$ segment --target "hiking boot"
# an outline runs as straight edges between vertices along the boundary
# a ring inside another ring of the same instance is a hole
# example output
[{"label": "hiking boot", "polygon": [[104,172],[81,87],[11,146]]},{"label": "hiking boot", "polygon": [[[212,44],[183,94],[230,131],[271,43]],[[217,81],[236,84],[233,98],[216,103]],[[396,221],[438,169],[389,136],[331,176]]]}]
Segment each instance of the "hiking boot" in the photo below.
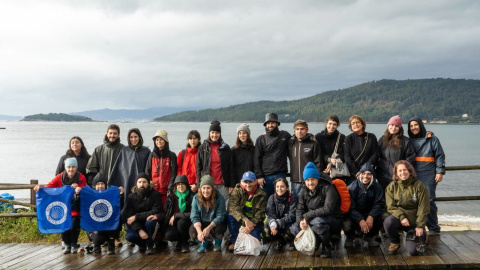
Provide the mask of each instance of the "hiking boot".
[{"label": "hiking boot", "polygon": [[183,245],[182,243],[181,252],[184,253],[188,253],[190,252],[190,248],[188,243],[184,243]]},{"label": "hiking boot", "polygon": [[281,241],[277,241],[276,245],[274,247],[275,250],[279,250],[280,251],[284,249],[285,244]]},{"label": "hiking boot", "polygon": [[110,241],[109,239],[107,254],[110,255],[116,254],[115,253],[115,242],[112,238]]},{"label": "hiking boot", "polygon": [[143,252],[142,253],[146,251],[146,246],[139,246],[139,252]]},{"label": "hiking boot", "polygon": [[222,239],[223,238],[215,238],[214,241],[214,246],[213,251],[216,252],[217,252],[221,251]]},{"label": "hiking boot", "polygon": [[400,245],[398,242],[398,244],[396,243],[391,243],[388,249],[389,256],[390,255],[396,254],[398,249],[399,249]]},{"label": "hiking boot", "polygon": [[331,255],[331,246],[329,245],[322,245],[322,248],[320,256],[322,258],[329,258],[333,257]]},{"label": "hiking boot", "polygon": [[434,231],[428,231],[427,234],[429,236],[439,236],[440,234],[440,232]]},{"label": "hiking boot", "polygon": [[182,245],[181,241],[178,241],[175,246],[175,250],[178,251],[180,251],[182,249]]},{"label": "hiking boot", "polygon": [[65,247],[63,251],[63,254],[70,254],[71,252],[71,246],[66,244],[65,243]]},{"label": "hiking boot", "polygon": [[146,254],[149,255],[155,254],[156,253],[156,249],[154,245],[152,244],[150,245],[148,245],[146,250]]},{"label": "hiking boot", "polygon": [[117,239],[119,238],[115,239],[114,246],[117,247],[122,247],[123,246],[123,242],[119,239]]},{"label": "hiking boot", "polygon": [[344,246],[347,247],[353,247],[354,245],[353,240],[354,242],[354,238],[349,237],[348,236],[345,240]]},{"label": "hiking boot", "polygon": [[94,253],[101,253],[101,246],[99,245],[94,245],[93,250]]},{"label": "hiking boot", "polygon": [[204,242],[200,244],[197,250],[197,253],[204,253],[206,252],[207,244],[208,246],[208,241],[206,240],[204,240]]},{"label": "hiking boot", "polygon": [[233,252],[235,247],[235,243],[233,243],[228,246],[228,250],[229,252]]},{"label": "hiking boot", "polygon": [[377,247],[379,246],[379,242],[377,242],[372,236],[371,238],[367,238],[366,241],[368,244],[368,246],[373,247]]},{"label": "hiking boot", "polygon": [[72,244],[71,247],[71,253],[74,254],[78,252],[79,245],[76,243],[74,244]]}]

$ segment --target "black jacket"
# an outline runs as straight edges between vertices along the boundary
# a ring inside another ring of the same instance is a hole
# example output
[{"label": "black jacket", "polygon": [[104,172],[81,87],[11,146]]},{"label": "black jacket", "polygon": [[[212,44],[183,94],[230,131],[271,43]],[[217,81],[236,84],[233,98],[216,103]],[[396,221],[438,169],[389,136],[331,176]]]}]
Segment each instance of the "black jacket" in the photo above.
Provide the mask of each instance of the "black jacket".
[{"label": "black jacket", "polygon": [[302,187],[299,195],[296,213],[296,221],[299,222],[305,218],[307,223],[316,217],[328,216],[331,215],[338,217],[342,217],[342,213],[340,209],[340,197],[334,185],[327,179],[322,177],[319,182],[315,190],[312,193],[304,184]]},{"label": "black jacket", "polygon": [[[82,156],[77,156],[76,158],[78,165],[78,171],[84,175],[85,176],[87,176],[86,169],[86,168],[88,161]],[[67,158],[69,158],[71,157],[67,155],[63,155],[60,159],[56,170],[55,176],[65,171],[65,167],[64,163]]]},{"label": "black jacket", "polygon": [[288,172],[287,162],[288,152],[288,141],[292,135],[285,131],[278,131],[277,127],[273,132],[268,132],[265,134],[258,137],[255,144],[254,160],[255,174],[257,178],[264,178],[265,176],[273,174],[277,172]]},{"label": "black jacket", "polygon": [[253,161],[254,153],[254,146],[250,145],[245,145],[241,144],[239,148],[232,148],[232,152],[234,171],[234,179],[233,179],[235,184],[239,183],[244,173],[248,171],[254,171],[254,165]]},{"label": "black jacket", "polygon": [[[334,151],[337,140],[339,134],[338,130],[330,134],[324,130],[315,135],[315,140],[319,143],[321,151],[322,158],[323,164],[324,162],[325,167],[330,163],[330,159]],[[338,154],[337,158],[340,158],[345,163],[344,152],[344,146],[345,136],[344,134],[340,134],[339,144],[337,150],[337,154]]]},{"label": "black jacket", "polygon": [[314,140],[314,136],[312,134],[308,133],[304,139],[300,142],[294,135],[289,139],[288,146],[289,150],[290,172],[290,182],[301,183],[303,182],[303,172],[305,165],[309,162],[313,162],[321,173],[325,167],[322,161],[320,147],[318,143]]},{"label": "black jacket", "polygon": [[384,150],[383,147],[383,136],[378,140],[378,145],[377,164],[375,173],[378,180],[386,185],[392,181],[393,171],[394,165],[397,161],[402,160],[406,160],[410,162],[414,167],[415,164],[415,150],[410,140],[404,135],[402,139],[402,146],[398,149],[394,149],[388,145]]},{"label": "black jacket", "polygon": [[[365,132],[361,135],[353,133],[345,137],[344,152],[345,162],[347,165],[350,173],[354,178],[358,171],[359,172],[361,167],[368,161],[375,167],[377,158],[378,144],[376,136],[372,133]],[[364,151],[362,154],[362,150],[363,150],[366,142],[366,146]],[[358,158],[357,162],[355,160]]]},{"label": "black jacket", "polygon": [[348,187],[350,195],[351,200],[351,204],[350,209],[348,213],[351,219],[358,223],[363,219],[365,219],[369,216],[371,216],[375,219],[380,218],[384,211],[385,205],[385,201],[384,192],[382,187],[373,177],[370,184],[367,188],[358,179],[351,183]]},{"label": "black jacket", "polygon": [[[218,152],[220,159],[221,168],[222,176],[224,183],[225,187],[235,187],[233,161],[232,152],[228,144],[227,144],[223,140],[219,141],[220,145]],[[210,141],[206,140],[199,148],[197,155],[197,163],[196,167],[197,177],[197,182],[199,183],[202,176],[210,174],[210,163],[211,153]]]},{"label": "black jacket", "polygon": [[280,197],[275,193],[271,195],[267,203],[266,211],[268,219],[268,226],[273,221],[277,222],[279,229],[287,229],[295,222],[296,216],[296,211],[298,200],[296,196],[288,191],[283,195],[285,196]]},{"label": "black jacket", "polygon": [[137,232],[141,229],[144,229],[147,217],[151,215],[155,215],[162,212],[162,205],[161,196],[159,192],[150,188],[150,191],[143,197],[138,196],[136,192],[137,187],[134,187],[131,194],[128,195],[127,203],[126,207],[122,210],[122,219],[125,223],[130,216],[135,216],[135,222],[128,226]]},{"label": "black jacket", "polygon": [[196,194],[190,190],[190,192],[186,199],[187,201],[187,207],[184,212],[176,211],[174,210],[178,208],[178,197],[174,194],[169,194],[165,202],[164,210],[165,214],[165,218],[163,226],[163,228],[167,228],[171,216],[175,216],[175,219],[179,219],[184,217],[188,218],[189,221],[190,219],[191,207],[192,206],[193,198]]}]

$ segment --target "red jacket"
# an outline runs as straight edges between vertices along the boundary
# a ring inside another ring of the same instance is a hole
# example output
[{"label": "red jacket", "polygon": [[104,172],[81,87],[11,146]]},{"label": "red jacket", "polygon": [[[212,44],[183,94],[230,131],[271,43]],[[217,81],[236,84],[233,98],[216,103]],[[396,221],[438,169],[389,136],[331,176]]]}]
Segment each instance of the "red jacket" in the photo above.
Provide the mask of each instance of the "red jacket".
[{"label": "red jacket", "polygon": [[158,191],[161,195],[166,195],[168,191],[173,189],[173,184],[178,171],[177,166],[177,158],[174,152],[169,151],[166,157],[159,158],[157,154],[153,151],[152,151],[147,161],[146,170],[145,172],[149,175],[151,180],[154,184],[154,189]]},{"label": "red jacket", "polygon": [[[61,173],[59,174],[47,184],[43,187],[52,188],[56,188],[63,187],[63,185],[61,179],[63,173]],[[85,176],[81,173],[79,173],[79,179],[77,183],[79,187],[85,187],[87,182]],[[72,209],[71,214],[73,216],[79,216],[79,212],[76,211]]]},{"label": "red jacket", "polygon": [[[184,150],[180,151],[177,157],[177,162],[178,170],[177,175],[186,175],[188,179],[189,185],[192,185],[197,183],[196,166],[196,162],[197,158],[198,148],[187,148]],[[184,158],[183,156],[183,152],[185,151]]]}]

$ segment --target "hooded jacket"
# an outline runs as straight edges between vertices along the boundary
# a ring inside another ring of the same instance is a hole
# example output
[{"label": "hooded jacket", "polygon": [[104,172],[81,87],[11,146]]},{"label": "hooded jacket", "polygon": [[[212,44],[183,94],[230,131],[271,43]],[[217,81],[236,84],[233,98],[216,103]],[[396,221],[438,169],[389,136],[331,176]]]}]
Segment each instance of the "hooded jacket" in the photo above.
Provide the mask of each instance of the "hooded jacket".
[{"label": "hooded jacket", "polygon": [[175,219],[186,218],[190,219],[191,207],[193,202],[193,198],[195,194],[191,190],[188,181],[184,181],[177,177],[173,185],[175,185],[180,182],[184,183],[189,191],[189,195],[186,198],[186,208],[184,212],[181,212],[178,205],[178,198],[175,193],[169,194],[165,202],[164,210],[165,212],[165,217],[164,221],[163,228],[165,228],[169,225],[169,221],[172,216],[175,216]]},{"label": "hooded jacket", "polygon": [[[161,150],[156,151],[155,149],[150,154],[147,160],[145,171],[149,176],[151,180],[154,184],[154,189],[158,191],[160,194],[164,195],[173,190],[173,186],[177,173],[177,159],[176,154],[168,149],[168,142],[165,149]],[[159,151],[163,152],[163,156],[161,157],[156,153]]]},{"label": "hooded jacket", "polygon": [[402,146],[398,149],[393,149],[390,145],[383,149],[383,135],[378,141],[378,148],[376,172],[377,179],[385,184],[385,186],[392,181],[393,173],[393,169],[396,162],[400,160],[405,160],[409,161],[413,166],[415,162],[415,151],[413,145],[409,139],[405,136],[402,137]]},{"label": "hooded jacket", "polygon": [[290,181],[297,183],[302,183],[303,179],[303,172],[305,165],[309,162],[313,162],[316,166],[319,171],[323,171],[324,167],[322,160],[322,155],[319,144],[314,140],[314,136],[308,132],[302,141],[298,140],[295,135],[290,138],[288,142],[289,153],[290,169]]},{"label": "hooded jacket", "polygon": [[435,174],[445,174],[445,154],[438,138],[431,132],[427,132],[421,119],[413,117],[409,122],[408,126],[410,127],[410,123],[414,121],[418,122],[420,127],[420,134],[414,135],[408,128],[408,133],[416,153],[415,162],[414,166],[417,173],[417,178],[427,185],[435,184]]},{"label": "hooded jacket", "polygon": [[[344,152],[345,163],[348,167],[350,174],[354,177],[360,170],[361,166],[367,162],[369,162],[374,166],[376,165],[378,146],[377,138],[373,133],[369,133],[365,132],[360,135],[354,132],[349,135],[345,137]],[[362,152],[365,147],[365,149],[362,154]]]},{"label": "hooded jacket", "polygon": [[288,229],[295,221],[296,215],[296,211],[298,200],[296,196],[288,191],[282,196],[278,196],[275,192],[268,200],[267,205],[266,212],[268,219],[268,223],[269,227],[272,222],[276,222],[278,226],[277,228],[284,229]]},{"label": "hooded jacket", "polygon": [[195,195],[193,199],[190,217],[192,224],[198,223],[208,223],[213,222],[217,225],[224,223],[225,221],[226,214],[225,201],[222,195],[216,190],[216,195],[215,206],[211,208],[207,209],[202,207],[201,206],[198,199],[198,194]]},{"label": "hooded jacket", "polygon": [[132,193],[128,195],[127,203],[126,207],[122,210],[122,219],[125,223],[130,216],[135,216],[135,220],[132,224],[127,226],[131,228],[137,232],[141,229],[144,229],[147,217],[151,215],[156,215],[162,212],[162,203],[160,193],[150,187],[143,197],[137,194],[137,188],[136,186],[132,188]]},{"label": "hooded jacket", "polygon": [[336,130],[332,133],[327,133],[326,129],[316,134],[315,137],[316,140],[319,144],[321,151],[322,159],[325,166],[330,163],[330,159],[334,151],[338,136],[340,133],[339,145],[338,143],[337,154],[338,154],[337,158],[340,158],[345,163],[344,154],[344,147],[345,135]]},{"label": "hooded jacket", "polygon": [[244,172],[250,171],[254,171],[254,145],[246,145],[242,144],[239,148],[233,147],[232,152],[234,171],[234,184],[237,184],[242,178]]},{"label": "hooded jacket", "polygon": [[299,195],[296,213],[296,221],[299,222],[304,219],[309,222],[316,217],[319,217],[333,215],[337,217],[341,217],[342,213],[340,209],[340,197],[335,187],[328,179],[321,177],[315,190],[311,192],[304,184],[302,187]]},{"label": "hooded jacket", "polygon": [[255,145],[254,159],[255,175],[259,178],[264,178],[265,176],[280,172],[288,172],[287,162],[288,152],[288,142],[291,136],[287,131],[279,131],[277,126],[272,132],[267,131],[266,134],[260,135],[257,139]]},{"label": "hooded jacket", "polygon": [[370,183],[367,187],[358,179],[352,182],[348,187],[349,193],[350,193],[351,203],[349,214],[350,218],[358,224],[362,219],[366,219],[368,216],[372,216],[372,218],[376,219],[381,217],[383,213],[385,204],[384,193],[382,186],[376,181],[374,171],[373,173],[373,168],[370,163],[367,163],[361,168],[360,173],[367,171],[372,172],[372,179]]},{"label": "hooded jacket", "polygon": [[385,195],[387,211],[401,221],[405,218],[407,218],[411,226],[415,226],[417,228],[424,228],[427,221],[427,216],[430,211],[429,193],[425,185],[420,181],[411,177],[403,181],[402,180],[394,181],[388,185]]},{"label": "hooded jacket", "polygon": [[[232,159],[232,152],[228,144],[226,144],[223,140],[217,141],[220,145],[218,151],[220,162],[221,170],[223,181],[225,187],[234,187],[234,171]],[[211,149],[210,144],[213,143],[206,139],[203,144],[199,148],[197,156],[196,172],[197,174],[197,182],[200,182],[201,177],[205,175],[210,175],[210,167]]]},{"label": "hooded jacket", "polygon": [[120,139],[118,139],[114,142],[110,143],[106,137],[104,141],[105,143],[95,148],[87,165],[88,183],[90,185],[93,178],[99,172],[106,177],[108,181],[114,165],[120,152],[124,145],[120,143]]},{"label": "hooded jacket", "polygon": [[179,152],[177,158],[177,166],[178,168],[177,175],[185,175],[187,176],[189,185],[192,185],[197,183],[197,177],[196,168],[197,156],[199,148],[190,148],[190,147]]},{"label": "hooded jacket", "polygon": [[[242,188],[240,184],[237,184],[232,192],[230,196],[228,207],[228,213],[236,220],[240,222],[243,217],[246,217],[243,213],[243,209],[248,198],[247,192]],[[267,204],[267,200],[265,191],[257,184],[257,188],[253,196],[252,201],[252,210],[253,218],[250,219],[251,222],[257,225],[262,224],[265,218],[265,212]]]}]

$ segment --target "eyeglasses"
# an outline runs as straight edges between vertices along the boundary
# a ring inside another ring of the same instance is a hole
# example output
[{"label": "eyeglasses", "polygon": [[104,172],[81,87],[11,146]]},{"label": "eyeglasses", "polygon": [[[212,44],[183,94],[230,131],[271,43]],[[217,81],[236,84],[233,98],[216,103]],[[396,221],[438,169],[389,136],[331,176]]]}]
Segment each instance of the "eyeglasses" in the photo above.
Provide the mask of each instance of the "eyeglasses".
[{"label": "eyeglasses", "polygon": [[355,121],[350,123],[352,124],[350,125],[358,125],[362,123],[359,121]]}]

